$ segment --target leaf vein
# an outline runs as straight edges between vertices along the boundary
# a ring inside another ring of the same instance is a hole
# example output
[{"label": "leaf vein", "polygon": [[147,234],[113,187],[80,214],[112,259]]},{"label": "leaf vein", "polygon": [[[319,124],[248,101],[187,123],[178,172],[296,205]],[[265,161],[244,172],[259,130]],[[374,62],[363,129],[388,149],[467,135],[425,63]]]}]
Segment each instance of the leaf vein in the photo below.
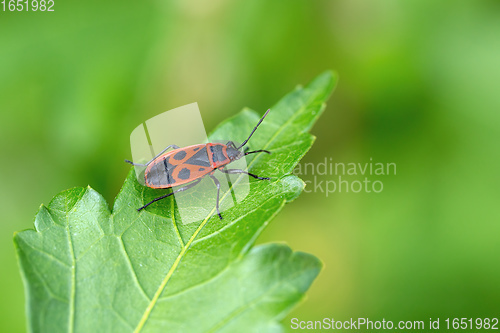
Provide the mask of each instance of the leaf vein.
[{"label": "leaf vein", "polygon": [[120,245],[120,249],[123,254],[124,254],[126,261],[135,283],[141,292],[142,295],[149,301],[151,301],[150,297],[147,294],[141,284],[139,280],[136,272],[133,266],[130,258],[125,248],[125,246],[122,238],[118,237]]},{"label": "leaf vein", "polygon": [[[71,259],[72,259],[71,274],[71,287],[70,302],[69,321],[68,325],[69,331],[71,333],[74,331],[74,316],[76,297],[75,299],[76,291],[76,259],[74,251],[74,247],[69,226],[70,222],[69,221],[69,215],[70,214],[66,213],[67,225],[66,227],[67,231],[67,236],[69,244]],[[66,210],[67,212],[68,205],[67,201],[65,201]]]},{"label": "leaf vein", "polygon": [[46,251],[36,247],[26,242],[25,244],[29,247],[38,252],[45,255],[46,256],[53,261],[58,263],[65,267],[70,268],[71,268],[71,266],[63,261],[56,257],[52,254]]}]

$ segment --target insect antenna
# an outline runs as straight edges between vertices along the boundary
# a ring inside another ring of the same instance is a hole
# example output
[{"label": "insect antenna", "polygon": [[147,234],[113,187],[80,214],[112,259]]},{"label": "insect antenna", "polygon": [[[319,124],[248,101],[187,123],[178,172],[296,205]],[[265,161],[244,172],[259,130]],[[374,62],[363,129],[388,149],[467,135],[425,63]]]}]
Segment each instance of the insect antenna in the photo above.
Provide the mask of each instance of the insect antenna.
[{"label": "insect antenna", "polygon": [[238,150],[244,146],[249,140],[256,130],[261,123],[270,111],[270,109],[269,108],[266,112],[255,127],[254,128],[247,139],[238,147],[237,148]]}]

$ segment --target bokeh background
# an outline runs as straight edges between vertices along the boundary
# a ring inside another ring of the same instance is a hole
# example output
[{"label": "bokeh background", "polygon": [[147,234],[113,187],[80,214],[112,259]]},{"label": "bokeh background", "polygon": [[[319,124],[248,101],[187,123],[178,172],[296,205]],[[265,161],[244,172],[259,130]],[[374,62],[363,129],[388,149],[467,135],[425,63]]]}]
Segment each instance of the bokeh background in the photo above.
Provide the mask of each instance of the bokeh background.
[{"label": "bokeh background", "polygon": [[500,1],[363,1],[359,0],[203,1],[100,1],[66,2],[55,0],[55,13],[0,12],[0,140],[1,144],[0,185],[0,331],[21,332],[25,330],[24,295],[12,241],[13,232],[32,227],[34,216],[41,202],[47,204],[55,194],[70,187],[91,185],[112,203],[129,169],[122,159],[130,157],[129,134],[136,125],[162,112],[192,102],[198,102],[208,131],[245,106],[263,112],[297,84],[305,83],[327,68],[337,70],[341,80],[320,122],[312,129],[318,140],[303,162],[317,163],[331,157],[334,162],[351,163],[380,162],[397,164],[397,175],[373,177],[384,182],[382,193],[304,193],[277,217],[258,241],[285,241],[296,250],[309,252],[324,260],[325,267],[308,294],[308,298],[285,319],[320,320],[325,317],[344,319],[361,316],[377,320],[425,320],[440,317],[498,317],[500,313],[500,153]]}]

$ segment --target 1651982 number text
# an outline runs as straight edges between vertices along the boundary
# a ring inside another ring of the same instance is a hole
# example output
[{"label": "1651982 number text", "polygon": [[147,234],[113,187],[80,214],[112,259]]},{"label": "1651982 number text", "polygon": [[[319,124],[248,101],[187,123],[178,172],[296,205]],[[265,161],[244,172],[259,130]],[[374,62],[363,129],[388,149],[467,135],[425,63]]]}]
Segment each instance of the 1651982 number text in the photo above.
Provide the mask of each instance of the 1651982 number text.
[{"label": "1651982 number text", "polygon": [[0,3],[0,10],[4,11],[9,11],[13,12],[16,11],[20,12],[25,11],[38,11],[45,12],[43,11],[54,12],[54,0],[2,0]]}]

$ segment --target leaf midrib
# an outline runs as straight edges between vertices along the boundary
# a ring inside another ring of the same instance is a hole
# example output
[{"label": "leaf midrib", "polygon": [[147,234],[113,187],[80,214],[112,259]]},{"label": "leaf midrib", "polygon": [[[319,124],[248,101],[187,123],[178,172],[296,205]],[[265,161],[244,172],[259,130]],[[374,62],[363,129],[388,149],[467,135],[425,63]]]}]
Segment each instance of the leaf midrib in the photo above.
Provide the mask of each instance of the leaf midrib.
[{"label": "leaf midrib", "polygon": [[207,222],[211,216],[211,215],[205,219],[196,230],[191,237],[187,243],[183,246],[181,251],[174,262],[172,266],[163,280],[145,311],[139,323],[134,331],[135,333],[140,332],[148,319],[150,314],[169,280],[186,252],[189,248],[191,244]]},{"label": "leaf midrib", "polygon": [[[150,314],[167,284],[180,262],[192,243],[208,221],[215,213],[215,206],[193,234],[187,243],[182,247],[181,251],[163,280],[145,311],[134,332],[135,333],[139,333],[142,329],[148,319]],[[289,123],[296,119],[303,111],[310,100],[309,98],[301,107],[298,112],[295,112],[286,122],[281,125],[275,133],[268,141],[262,149],[267,149],[270,145]],[[243,175],[240,175],[237,179],[228,189],[221,198],[220,201],[224,200],[224,199],[235,185],[242,179]],[[261,156],[257,156],[251,160],[247,167],[248,170]]]},{"label": "leaf midrib", "polygon": [[71,292],[69,306],[70,304],[69,318],[69,322],[68,324],[70,333],[74,333],[74,329],[75,319],[74,321],[76,294],[76,259],[74,251],[74,247],[72,239],[69,224],[70,226],[69,218],[68,203],[69,202],[65,201],[65,207],[67,224],[67,232],[70,251],[72,263],[71,268]]}]

